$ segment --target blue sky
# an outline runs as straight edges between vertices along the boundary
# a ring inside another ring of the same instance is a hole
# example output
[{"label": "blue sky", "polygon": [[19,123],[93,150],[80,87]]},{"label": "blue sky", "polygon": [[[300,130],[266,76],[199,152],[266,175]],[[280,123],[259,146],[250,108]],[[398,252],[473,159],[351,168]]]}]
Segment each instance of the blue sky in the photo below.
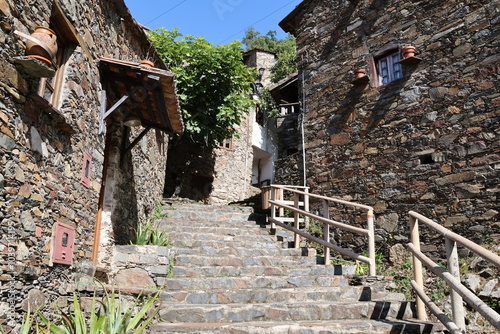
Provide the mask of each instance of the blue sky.
[{"label": "blue sky", "polygon": [[134,17],[138,22],[152,29],[163,27],[168,29],[179,28],[181,33],[185,35],[204,36],[210,42],[214,44],[226,44],[234,40],[241,40],[244,36],[244,30],[251,25],[264,36],[270,30],[276,30],[279,38],[283,38],[287,35],[277,24],[294,9],[302,0],[124,0]]}]

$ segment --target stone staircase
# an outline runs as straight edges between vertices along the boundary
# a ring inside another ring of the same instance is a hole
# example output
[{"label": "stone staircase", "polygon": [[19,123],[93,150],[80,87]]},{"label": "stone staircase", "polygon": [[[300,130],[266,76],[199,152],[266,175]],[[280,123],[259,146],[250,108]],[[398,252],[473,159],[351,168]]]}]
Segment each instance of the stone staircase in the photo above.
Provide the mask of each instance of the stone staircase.
[{"label": "stone staircase", "polygon": [[169,217],[159,220],[160,225],[167,227],[175,257],[172,277],[164,277],[156,281],[162,288],[160,317],[162,322],[153,326],[151,333],[229,333],[233,334],[254,333],[290,334],[297,333],[436,333],[433,324],[414,322],[412,309],[402,294],[388,292],[382,285],[376,283],[353,286],[349,284],[349,277],[335,274],[339,271],[333,266],[318,265],[315,252],[307,249],[286,248],[294,237],[284,231],[272,236],[267,225],[257,225],[250,208],[228,206],[220,207],[191,204],[175,204],[175,210],[165,210]]}]

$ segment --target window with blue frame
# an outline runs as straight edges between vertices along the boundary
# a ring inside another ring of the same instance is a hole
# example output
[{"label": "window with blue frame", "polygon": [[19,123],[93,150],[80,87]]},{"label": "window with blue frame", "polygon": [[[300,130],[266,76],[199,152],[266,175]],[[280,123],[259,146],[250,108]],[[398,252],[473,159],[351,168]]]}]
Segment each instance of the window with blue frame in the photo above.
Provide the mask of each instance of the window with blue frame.
[{"label": "window with blue frame", "polygon": [[399,51],[390,54],[386,56],[378,58],[376,65],[377,65],[378,81],[379,85],[384,85],[403,77],[402,67],[399,62],[401,58],[400,57],[400,52]]}]

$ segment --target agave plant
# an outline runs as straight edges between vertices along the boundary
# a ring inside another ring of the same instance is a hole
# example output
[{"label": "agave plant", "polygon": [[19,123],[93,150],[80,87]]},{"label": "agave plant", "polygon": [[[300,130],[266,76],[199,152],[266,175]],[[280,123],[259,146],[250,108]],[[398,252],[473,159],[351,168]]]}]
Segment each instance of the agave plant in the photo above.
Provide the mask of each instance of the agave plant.
[{"label": "agave plant", "polygon": [[133,244],[138,245],[146,245],[167,246],[171,246],[167,234],[167,230],[160,231],[157,226],[150,221],[149,221],[144,224],[139,224],[139,225],[136,231],[135,242],[134,240]]},{"label": "agave plant", "polygon": [[[105,293],[103,299],[99,300],[94,293],[92,300],[90,313],[87,317],[80,304],[80,296],[74,292],[73,305],[73,311],[70,313],[66,313],[59,310],[62,319],[59,325],[50,322],[41,312],[36,312],[45,325],[46,333],[61,334],[138,334],[143,332],[145,328],[149,325],[157,314],[158,310],[148,315],[158,298],[158,293],[143,303],[142,296],[138,296],[134,301],[131,306],[125,306],[120,294],[117,295],[113,289],[110,294],[104,289]],[[134,316],[134,309],[139,308],[136,314]]]}]

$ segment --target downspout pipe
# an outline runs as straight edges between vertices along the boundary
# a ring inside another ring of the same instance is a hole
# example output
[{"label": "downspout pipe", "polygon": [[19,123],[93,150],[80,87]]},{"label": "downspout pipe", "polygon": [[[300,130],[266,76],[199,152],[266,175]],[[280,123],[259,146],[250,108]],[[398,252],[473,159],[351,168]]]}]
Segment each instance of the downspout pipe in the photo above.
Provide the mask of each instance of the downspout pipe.
[{"label": "downspout pipe", "polygon": [[101,230],[102,214],[104,203],[105,187],[107,178],[108,170],[109,158],[111,142],[111,133],[107,131],[106,135],[104,153],[104,159],[102,172],[101,187],[99,197],[98,205],[98,209],[95,226],[92,258],[92,262],[97,265],[98,261],[98,258]]},{"label": "downspout pipe", "polygon": [[305,90],[304,77],[304,56],[302,53],[301,58],[301,68],[302,72],[301,75],[302,97],[302,111],[300,116],[301,128],[302,151],[303,174],[303,186],[306,187],[307,185],[306,163],[305,152],[305,140],[304,125],[304,121],[306,110]]}]

